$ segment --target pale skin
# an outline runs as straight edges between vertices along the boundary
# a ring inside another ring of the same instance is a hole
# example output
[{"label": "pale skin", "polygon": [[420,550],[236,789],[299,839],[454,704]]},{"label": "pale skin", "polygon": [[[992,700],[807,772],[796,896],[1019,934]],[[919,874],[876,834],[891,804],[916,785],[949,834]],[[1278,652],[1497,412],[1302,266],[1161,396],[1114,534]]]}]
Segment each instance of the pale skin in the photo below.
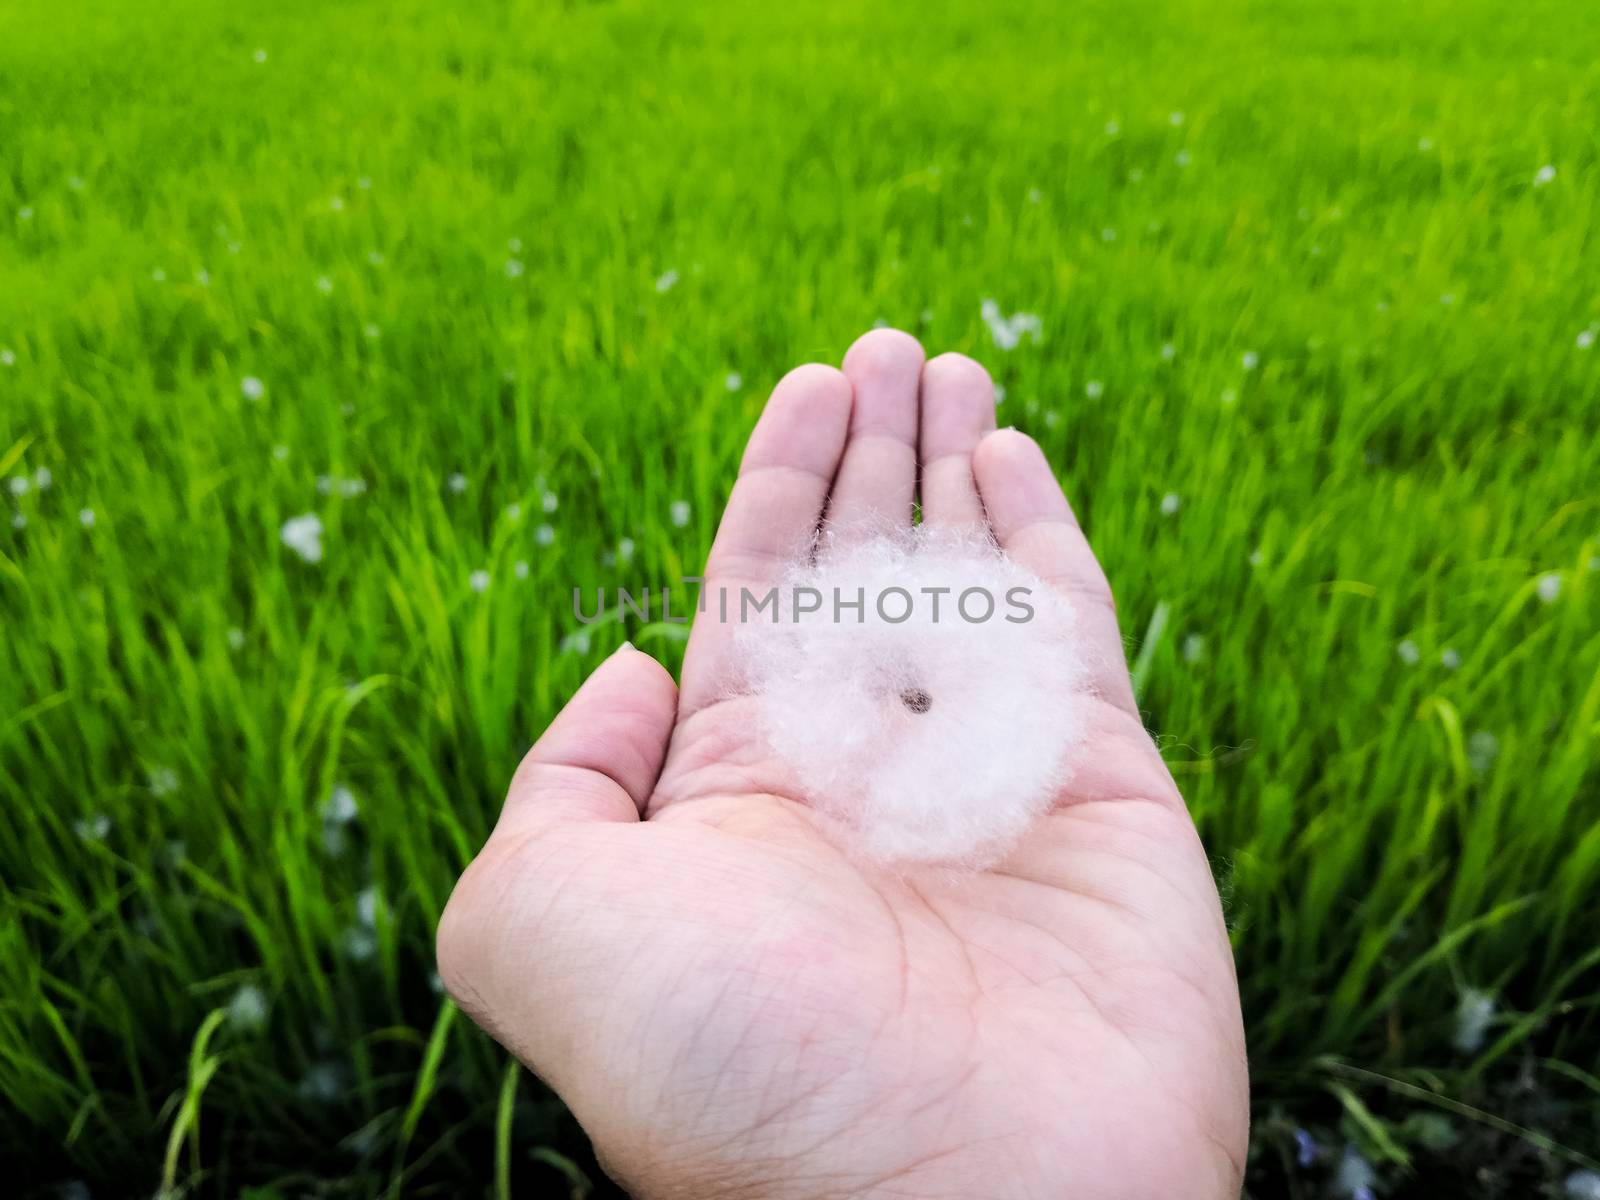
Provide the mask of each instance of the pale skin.
[{"label": "pale skin", "polygon": [[696,619],[679,686],[653,658],[626,645],[596,669],[520,765],[493,835],[460,880],[437,931],[442,978],[466,1011],[559,1094],[586,1129],[607,1172],[642,1200],[835,1197],[1210,1200],[1238,1196],[1246,1147],[1249,1095],[1238,989],[1218,896],[1200,838],[1135,706],[1109,587],[1042,452],[1025,434],[996,428],[993,386],[981,365],[953,353],[929,360],[911,336],[883,329],[857,340],[838,369],[803,365],[779,382],[750,440],[706,569],[707,587],[766,591],[786,551],[826,522],[913,518],[990,530],[1006,551],[1072,600],[1094,664],[1090,746],[1050,814],[986,870],[882,866],[861,860],[765,747],[733,685],[732,630],[711,610]]}]

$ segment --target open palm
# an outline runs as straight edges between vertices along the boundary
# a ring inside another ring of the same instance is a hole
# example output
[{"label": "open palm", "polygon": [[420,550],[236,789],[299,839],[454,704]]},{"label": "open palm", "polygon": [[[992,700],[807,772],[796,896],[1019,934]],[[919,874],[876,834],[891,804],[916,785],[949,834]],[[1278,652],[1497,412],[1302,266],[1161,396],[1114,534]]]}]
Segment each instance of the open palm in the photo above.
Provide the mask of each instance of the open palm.
[{"label": "open palm", "polygon": [[1088,756],[1051,812],[989,870],[875,866],[852,854],[761,740],[748,701],[730,695],[732,629],[710,604],[693,629],[680,690],[655,660],[626,646],[595,671],[521,765],[494,835],[460,881],[439,927],[440,971],[462,1006],[559,1093],[588,1131],[607,1170],[638,1197],[1154,1197],[1206,1200],[1238,1194],[1246,1138],[1247,1084],[1237,988],[1215,886],[1184,804],[1137,716],[1108,587],[1040,450],[1022,434],[994,430],[994,390],[981,366],[954,354],[928,361],[910,336],[882,330],[859,339],[840,370],[803,366],[781,380],[752,436],[707,567],[707,588],[767,590],[787,550],[824,522],[910,517],[918,497],[927,523],[990,529],[1007,552],[1072,599],[1092,655],[1095,698]]}]

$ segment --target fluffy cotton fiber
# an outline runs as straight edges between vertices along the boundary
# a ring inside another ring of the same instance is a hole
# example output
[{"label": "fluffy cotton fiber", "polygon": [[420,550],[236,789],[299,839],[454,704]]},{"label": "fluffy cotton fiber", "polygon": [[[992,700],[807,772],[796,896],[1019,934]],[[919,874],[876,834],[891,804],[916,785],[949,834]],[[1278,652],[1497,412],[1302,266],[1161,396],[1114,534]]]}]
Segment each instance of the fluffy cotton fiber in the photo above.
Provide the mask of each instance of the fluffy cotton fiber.
[{"label": "fluffy cotton fiber", "polygon": [[1088,703],[1074,611],[1066,600],[983,538],[957,538],[920,528],[900,534],[825,539],[815,556],[788,569],[773,608],[743,616],[738,643],[747,686],[771,749],[790,766],[808,803],[842,823],[861,852],[879,860],[977,863],[999,854],[1049,808],[1067,778],[1071,754],[1083,738]]}]

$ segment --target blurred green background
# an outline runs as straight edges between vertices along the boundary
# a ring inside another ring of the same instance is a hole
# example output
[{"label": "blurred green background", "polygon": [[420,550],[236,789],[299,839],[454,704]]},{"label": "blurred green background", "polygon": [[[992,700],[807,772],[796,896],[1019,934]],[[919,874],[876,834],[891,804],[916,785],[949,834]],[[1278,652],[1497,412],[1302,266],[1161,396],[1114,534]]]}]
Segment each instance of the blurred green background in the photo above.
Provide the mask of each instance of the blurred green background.
[{"label": "blurred green background", "polygon": [[[10,1],[0,7],[0,1119],[0,1152],[25,1194],[316,1197],[606,1194],[579,1130],[437,993],[431,930],[457,872],[478,846],[518,756],[623,628],[579,633],[569,588],[651,584],[698,568],[764,392],[797,361],[831,360],[879,321],[985,360],[1003,389],[1002,418],[1041,438],[1118,589],[1142,704],[1207,838],[1233,927],[1254,1065],[1253,1196],[1576,1196],[1600,1162],[1600,559],[1599,28],[1586,5],[1385,0],[867,5],[429,4]],[[661,629],[626,630],[674,667],[682,647]],[[1039,324],[1006,349],[1017,312]]]}]

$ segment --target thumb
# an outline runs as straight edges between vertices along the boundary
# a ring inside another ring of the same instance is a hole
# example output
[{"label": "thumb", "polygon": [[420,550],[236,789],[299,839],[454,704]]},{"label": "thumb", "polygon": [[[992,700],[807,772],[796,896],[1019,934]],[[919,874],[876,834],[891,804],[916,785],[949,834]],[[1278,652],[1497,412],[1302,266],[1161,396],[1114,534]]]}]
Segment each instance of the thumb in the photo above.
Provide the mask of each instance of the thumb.
[{"label": "thumb", "polygon": [[491,840],[531,834],[561,823],[598,821],[637,822],[658,778],[677,716],[678,690],[670,674],[654,659],[626,642],[591,674],[519,765]]},{"label": "thumb", "polygon": [[[523,1019],[535,1009],[527,969],[526,927],[516,919],[530,909],[529,891],[523,887],[526,839],[566,826],[597,822],[636,822],[656,782],[677,714],[677,689],[670,674],[654,660],[626,643],[594,671],[521,762],[489,843],[460,878],[440,919],[436,934],[439,971],[448,990],[475,1020],[526,1062],[549,1057],[550,1047],[537,1045],[531,1035],[547,1031],[547,1024]],[[541,894],[533,888],[531,906],[538,908]]]}]

